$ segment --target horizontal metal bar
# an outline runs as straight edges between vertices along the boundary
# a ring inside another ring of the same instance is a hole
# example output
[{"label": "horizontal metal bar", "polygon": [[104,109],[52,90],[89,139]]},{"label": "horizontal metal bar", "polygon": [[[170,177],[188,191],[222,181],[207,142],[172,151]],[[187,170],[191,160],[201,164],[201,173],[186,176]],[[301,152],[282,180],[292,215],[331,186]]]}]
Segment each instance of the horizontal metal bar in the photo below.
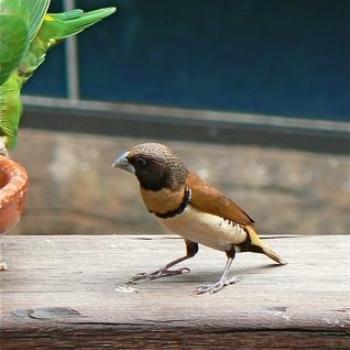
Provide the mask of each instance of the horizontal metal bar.
[{"label": "horizontal metal bar", "polygon": [[306,128],[322,130],[338,130],[350,132],[350,124],[343,122],[337,122],[325,120],[312,120],[308,119],[271,116],[232,112],[226,112],[165,107],[145,105],[122,103],[95,101],[81,100],[77,103],[66,99],[53,98],[37,96],[24,96],[23,100],[26,106],[49,107],[54,107],[62,109],[68,108],[69,109],[73,108],[79,110],[94,110],[119,113],[118,112],[143,115],[164,116],[176,118],[183,118],[187,119],[190,117],[195,119],[204,120],[229,121],[237,123],[254,124],[259,124],[290,127],[297,128]]},{"label": "horizontal metal bar", "polygon": [[319,152],[348,154],[350,149],[350,127],[348,123],[319,120],[312,120],[224,112],[197,110],[128,104],[90,101],[72,101],[61,99],[24,96],[25,110],[22,126],[41,129],[74,132],[82,132],[98,134],[131,136],[158,139],[167,139],[187,141],[238,144],[254,144],[264,146],[271,146]]}]

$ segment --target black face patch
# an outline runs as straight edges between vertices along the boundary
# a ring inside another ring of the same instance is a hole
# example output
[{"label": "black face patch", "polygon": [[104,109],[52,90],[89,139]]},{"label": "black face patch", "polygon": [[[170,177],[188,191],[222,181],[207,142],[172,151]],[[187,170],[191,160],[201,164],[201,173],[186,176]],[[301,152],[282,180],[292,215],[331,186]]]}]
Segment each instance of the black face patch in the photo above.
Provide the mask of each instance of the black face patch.
[{"label": "black face patch", "polygon": [[158,191],[164,188],[169,188],[173,189],[184,183],[187,175],[187,170],[183,164],[179,160],[142,154],[136,154],[128,158],[128,159],[135,169],[135,174],[139,181],[141,186],[145,189],[148,190]]}]

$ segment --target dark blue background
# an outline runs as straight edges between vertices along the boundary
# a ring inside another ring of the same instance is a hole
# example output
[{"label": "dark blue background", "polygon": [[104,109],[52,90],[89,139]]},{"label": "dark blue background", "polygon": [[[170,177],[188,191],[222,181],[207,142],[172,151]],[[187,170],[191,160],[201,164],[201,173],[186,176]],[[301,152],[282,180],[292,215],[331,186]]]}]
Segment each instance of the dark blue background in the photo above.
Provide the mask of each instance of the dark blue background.
[{"label": "dark blue background", "polygon": [[[174,0],[170,1],[158,0],[79,0],[77,6],[86,9],[115,5],[119,8],[118,13],[92,28],[79,35],[81,93],[83,99],[126,102],[216,110],[249,112],[253,113],[338,120],[346,120],[350,114],[349,82],[350,42],[349,18],[350,14],[350,0],[222,0]],[[61,97],[65,95],[64,52],[63,45],[49,53],[47,61],[26,88],[26,93]],[[51,11],[61,10],[52,6]]]}]

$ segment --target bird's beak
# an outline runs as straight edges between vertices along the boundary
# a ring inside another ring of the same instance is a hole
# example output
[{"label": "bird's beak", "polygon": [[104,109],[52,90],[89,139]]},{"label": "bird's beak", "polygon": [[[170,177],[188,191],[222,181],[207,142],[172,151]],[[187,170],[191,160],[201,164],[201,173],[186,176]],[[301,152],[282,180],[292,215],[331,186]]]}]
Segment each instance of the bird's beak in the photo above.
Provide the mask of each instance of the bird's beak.
[{"label": "bird's beak", "polygon": [[126,152],[122,154],[122,155],[115,159],[116,160],[112,163],[112,167],[117,167],[121,169],[125,170],[134,174],[135,174],[135,168],[129,163],[128,156],[129,152]]}]

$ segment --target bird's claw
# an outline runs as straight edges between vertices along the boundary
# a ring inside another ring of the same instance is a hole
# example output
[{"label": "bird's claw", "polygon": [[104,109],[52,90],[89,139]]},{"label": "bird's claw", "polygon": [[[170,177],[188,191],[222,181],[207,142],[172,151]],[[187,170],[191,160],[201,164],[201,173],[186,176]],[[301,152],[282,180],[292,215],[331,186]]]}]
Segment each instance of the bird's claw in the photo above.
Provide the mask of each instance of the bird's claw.
[{"label": "bird's claw", "polygon": [[0,156],[3,156],[9,158],[9,154],[5,146],[0,146]]},{"label": "bird's claw", "polygon": [[195,293],[198,295],[208,293],[208,294],[212,294],[216,293],[221,290],[224,286],[224,283],[220,281],[210,285],[201,285],[197,287],[196,286]]},{"label": "bird's claw", "polygon": [[151,273],[139,273],[134,276],[130,279],[129,278],[128,284],[134,284],[139,281],[146,280],[152,280],[165,277],[170,276],[178,275],[188,273],[190,272],[190,268],[185,267],[174,270],[171,270],[164,268],[155,271]]},{"label": "bird's claw", "polygon": [[183,268],[177,269],[175,270],[161,269],[153,273],[149,274],[146,276],[146,280],[152,280],[164,277],[178,275],[191,272],[190,271],[190,269],[185,267]]},{"label": "bird's claw", "polygon": [[232,279],[227,279],[223,281],[221,280],[213,284],[207,285],[201,285],[197,287],[196,286],[195,292],[198,296],[199,295],[207,293],[210,294],[214,294],[218,292],[226,286],[236,283],[239,280],[235,277],[230,278]]}]

